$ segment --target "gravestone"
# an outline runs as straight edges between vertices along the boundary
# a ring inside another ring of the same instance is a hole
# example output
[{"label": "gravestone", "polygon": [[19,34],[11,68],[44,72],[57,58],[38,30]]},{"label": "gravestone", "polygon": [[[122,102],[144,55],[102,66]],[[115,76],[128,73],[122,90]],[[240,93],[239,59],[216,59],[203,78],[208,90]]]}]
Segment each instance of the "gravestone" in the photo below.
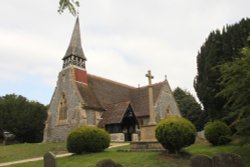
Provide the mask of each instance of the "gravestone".
[{"label": "gravestone", "polygon": [[55,155],[51,152],[49,152],[45,154],[44,157],[44,167],[56,167],[56,159]]},{"label": "gravestone", "polygon": [[213,167],[244,167],[243,161],[242,160],[240,156],[235,154],[229,154],[221,153],[223,154],[218,154],[213,157]]},{"label": "gravestone", "polygon": [[191,159],[191,167],[212,167],[212,159],[210,157],[203,155],[196,155],[198,156],[193,156]]},{"label": "gravestone", "polygon": [[6,131],[4,131],[3,133],[4,141],[3,139],[3,144],[6,145],[14,144],[15,142],[15,138],[16,136],[10,132]]}]

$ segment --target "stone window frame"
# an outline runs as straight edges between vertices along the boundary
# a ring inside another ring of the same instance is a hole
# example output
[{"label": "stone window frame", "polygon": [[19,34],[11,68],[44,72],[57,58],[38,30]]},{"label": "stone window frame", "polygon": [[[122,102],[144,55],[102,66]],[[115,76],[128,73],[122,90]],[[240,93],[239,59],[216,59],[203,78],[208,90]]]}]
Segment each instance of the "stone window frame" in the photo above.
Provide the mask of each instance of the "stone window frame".
[{"label": "stone window frame", "polygon": [[165,111],[165,118],[172,117],[173,117],[173,113],[171,111],[171,106],[169,104]]},{"label": "stone window frame", "polygon": [[[67,99],[65,93],[63,92],[60,97],[59,103],[57,109],[57,124],[55,125],[64,125],[68,124],[67,112],[68,110],[67,103]],[[62,111],[62,101],[65,105],[66,103],[66,107],[65,111],[63,111]],[[59,118],[62,117],[62,114],[63,114],[63,116],[63,118]],[[63,112],[65,113],[63,113],[61,113]]]}]

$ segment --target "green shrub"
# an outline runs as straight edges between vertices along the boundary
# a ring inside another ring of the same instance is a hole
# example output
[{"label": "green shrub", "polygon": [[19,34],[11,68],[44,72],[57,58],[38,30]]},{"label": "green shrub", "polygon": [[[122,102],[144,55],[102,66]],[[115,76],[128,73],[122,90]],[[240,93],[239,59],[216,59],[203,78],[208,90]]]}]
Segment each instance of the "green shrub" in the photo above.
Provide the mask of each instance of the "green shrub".
[{"label": "green shrub", "polygon": [[204,129],[205,131],[205,136],[206,138],[211,144],[216,145],[223,145],[229,143],[231,140],[231,133],[232,135],[230,128],[224,123],[220,121],[213,121],[215,122],[211,122],[207,123]]},{"label": "green shrub", "polygon": [[123,167],[121,164],[117,163],[110,159],[106,159],[99,161],[96,165],[96,167]]},{"label": "green shrub", "polygon": [[180,117],[171,117],[165,119],[160,122],[156,128],[156,137],[159,142],[163,145],[163,147],[169,150],[169,153],[175,153],[180,151],[182,147],[188,146],[194,143],[195,141],[196,133],[196,129],[194,125],[191,122],[184,118]]},{"label": "green shrub", "polygon": [[99,152],[109,147],[110,141],[110,137],[108,133],[104,130],[96,127],[91,126],[84,126],[73,130],[69,135],[67,139],[67,150],[72,153],[80,154],[83,152]]}]

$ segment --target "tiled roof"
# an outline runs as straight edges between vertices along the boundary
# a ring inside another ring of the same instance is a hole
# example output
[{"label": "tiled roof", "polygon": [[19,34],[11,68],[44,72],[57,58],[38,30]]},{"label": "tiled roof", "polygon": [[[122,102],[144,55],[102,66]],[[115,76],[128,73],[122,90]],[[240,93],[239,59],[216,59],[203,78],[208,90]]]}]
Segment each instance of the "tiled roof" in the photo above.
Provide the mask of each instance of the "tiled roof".
[{"label": "tiled roof", "polygon": [[[123,117],[124,112],[128,108],[126,108],[130,103],[133,108],[136,116],[139,117],[149,116],[149,105],[148,88],[147,86],[143,87],[137,88],[120,83],[100,77],[93,75],[88,74],[88,85],[77,83],[79,91],[85,102],[87,107],[94,108],[101,108],[105,109],[103,116],[102,124],[119,123]],[[152,85],[153,87],[154,102],[156,101],[164,84],[167,82],[163,82],[157,83]]]},{"label": "tiled roof", "polygon": [[84,108],[89,108],[97,110],[104,110],[104,109],[96,97],[96,96],[93,91],[88,85],[81,83],[76,82],[77,87],[81,96],[83,99],[85,103]]},{"label": "tiled roof", "polygon": [[[148,86],[146,86],[144,87],[138,88],[133,90],[131,93],[131,99],[132,105],[134,109],[135,113],[137,117],[149,116],[149,99],[148,90]],[[163,86],[165,82],[161,82],[159,83],[153,84],[153,95],[154,103],[155,103],[160,93],[160,91]]]},{"label": "tiled roof", "polygon": [[116,82],[106,79],[92,75],[89,75],[88,73],[88,84],[91,89],[95,94],[97,98],[100,102],[102,106],[106,107],[108,105],[126,101],[130,101],[130,92],[133,87]]},{"label": "tiled roof", "polygon": [[100,121],[99,126],[100,127],[104,127],[105,124],[112,124],[121,123],[125,113],[126,113],[127,110],[129,106],[130,102],[128,101],[124,102],[122,102],[114,104],[111,104],[107,106],[106,111],[103,113],[102,118],[104,118]]}]

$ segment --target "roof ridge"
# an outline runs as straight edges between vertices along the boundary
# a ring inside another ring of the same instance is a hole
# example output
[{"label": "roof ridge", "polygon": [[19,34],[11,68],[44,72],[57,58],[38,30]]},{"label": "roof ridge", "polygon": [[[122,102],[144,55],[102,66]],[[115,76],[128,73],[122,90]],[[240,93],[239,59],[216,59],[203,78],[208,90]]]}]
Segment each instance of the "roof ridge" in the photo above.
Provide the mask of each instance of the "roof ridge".
[{"label": "roof ridge", "polygon": [[[165,81],[166,80],[162,81],[152,84],[152,86],[157,86],[155,85],[163,84]],[[143,88],[147,88],[149,86],[147,85],[137,88],[138,89]]]},{"label": "roof ridge", "polygon": [[92,77],[100,79],[105,81],[119,85],[125,87],[132,89],[136,89],[136,87],[125,84],[120,82],[109,79],[95,75],[91,74],[88,73],[87,75]]},{"label": "roof ridge", "polygon": [[123,103],[131,103],[131,100],[125,100],[123,101],[117,102],[115,103],[111,103],[107,105],[115,105]]},{"label": "roof ridge", "polygon": [[[86,74],[89,75],[89,76],[97,78],[102,80],[116,84],[122,86],[133,89],[136,89],[145,88],[149,86],[147,85],[140,87],[136,87],[126,84],[116,81],[106,78],[102,77],[92,74],[88,74],[90,73]],[[162,81],[152,84],[152,86],[156,86],[157,85],[162,84],[167,81],[165,80],[163,81]]]}]

